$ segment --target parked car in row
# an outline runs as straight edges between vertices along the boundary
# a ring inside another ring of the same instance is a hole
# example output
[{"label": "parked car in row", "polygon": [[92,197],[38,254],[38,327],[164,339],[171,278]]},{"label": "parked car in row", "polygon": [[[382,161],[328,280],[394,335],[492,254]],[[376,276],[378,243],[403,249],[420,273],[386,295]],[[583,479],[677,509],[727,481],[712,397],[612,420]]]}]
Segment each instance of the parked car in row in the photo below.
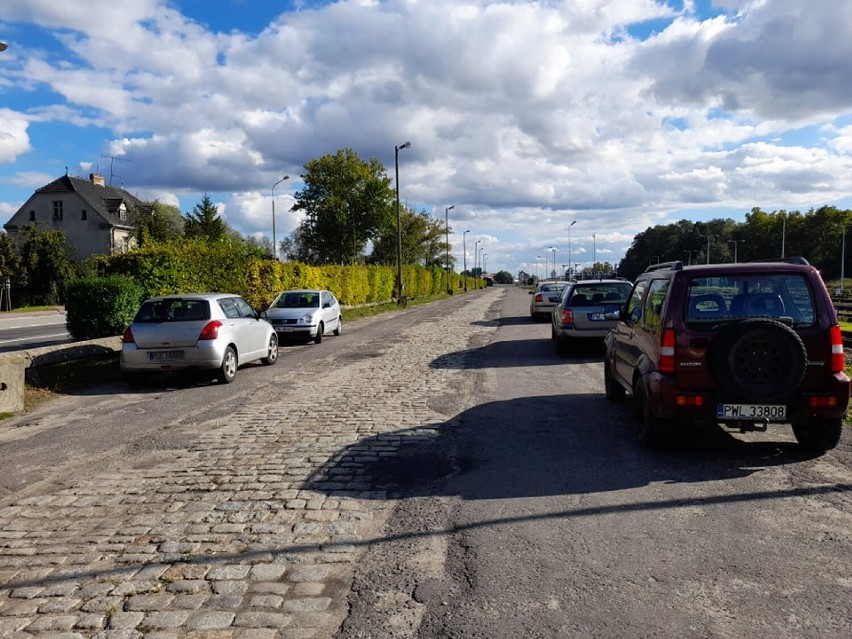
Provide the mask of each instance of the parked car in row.
[{"label": "parked car in row", "polygon": [[564,290],[558,302],[553,308],[551,315],[551,336],[558,354],[567,354],[573,344],[594,342],[602,344],[604,338],[614,324],[613,320],[606,317],[621,308],[626,301],[632,287],[631,283],[622,279],[602,279],[571,282]]},{"label": "parked car in row", "polygon": [[532,321],[536,321],[543,320],[549,317],[552,309],[559,300],[561,293],[568,283],[563,281],[547,281],[539,283],[534,291],[530,291],[532,298],[530,302],[530,317]]},{"label": "parked car in row", "polygon": [[834,307],[819,272],[801,258],[769,263],[744,263],[685,266],[679,261],[652,266],[637,278],[624,308],[607,316],[616,323],[605,339],[604,372],[606,397],[619,402],[630,391],[639,428],[638,440],[646,446],[663,439],[666,426],[684,427],[690,422],[718,423],[738,431],[762,431],[775,424],[790,424],[797,442],[807,450],[821,452],[835,447],[839,443],[850,397],[850,378],[846,375],[842,337]]},{"label": "parked car in row", "polygon": [[280,339],[290,339],[310,341],[319,344],[329,331],[338,336],[342,333],[342,315],[339,302],[330,291],[317,289],[283,291],[261,315],[270,322]]},{"label": "parked car in row", "polygon": [[172,295],[148,299],[142,303],[131,324],[123,333],[120,368],[129,385],[139,385],[155,373],[197,370],[215,371],[218,380],[223,383],[232,382],[240,365],[259,360],[266,365],[274,365],[278,358],[278,337],[270,324],[266,321],[240,296],[222,293]]}]

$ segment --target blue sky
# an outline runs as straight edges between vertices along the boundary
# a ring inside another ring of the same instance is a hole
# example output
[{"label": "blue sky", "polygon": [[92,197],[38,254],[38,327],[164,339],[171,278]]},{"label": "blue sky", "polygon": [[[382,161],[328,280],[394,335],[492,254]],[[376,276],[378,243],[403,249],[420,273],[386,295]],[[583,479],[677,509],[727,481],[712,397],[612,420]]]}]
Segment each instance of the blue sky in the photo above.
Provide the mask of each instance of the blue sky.
[{"label": "blue sky", "polygon": [[271,237],[271,187],[285,174],[295,177],[276,188],[276,231],[280,241],[301,219],[289,209],[305,162],[349,146],[365,159],[376,156],[393,176],[394,147],[410,139],[412,147],[400,152],[400,189],[403,200],[442,219],[449,205],[453,255],[462,263],[462,233],[467,229],[467,262],[471,266],[476,239],[488,254],[488,269],[535,272],[553,245],[557,264],[566,263],[569,239],[574,263],[621,259],[636,233],[657,223],[725,217],[742,220],[750,208],[804,210],[828,204],[849,208],[852,183],[852,15],[828,0],[583,0],[518,1],[470,0],[351,0],[335,2],[240,0],[91,0],[85,4],[32,0],[5,7],[0,20],[0,38],[10,46],[0,54],[0,222],[5,222],[37,188],[66,173],[83,176],[95,171],[144,199],[161,199],[189,213],[205,192],[211,195],[228,223],[242,234]]}]

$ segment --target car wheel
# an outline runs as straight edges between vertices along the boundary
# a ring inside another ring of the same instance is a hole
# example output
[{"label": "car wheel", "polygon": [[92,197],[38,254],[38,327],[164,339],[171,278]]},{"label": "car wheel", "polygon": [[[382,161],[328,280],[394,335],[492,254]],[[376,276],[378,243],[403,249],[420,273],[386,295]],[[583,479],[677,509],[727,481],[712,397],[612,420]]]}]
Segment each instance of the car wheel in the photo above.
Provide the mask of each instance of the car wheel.
[{"label": "car wheel", "polygon": [[340,336],[342,333],[342,324],[343,322],[342,317],[338,317],[338,320],[337,325],[333,332],[334,336]]},{"label": "car wheel", "polygon": [[313,342],[316,344],[320,344],[322,341],[324,333],[324,323],[320,322],[317,328],[317,332]]},{"label": "car wheel", "polygon": [[652,415],[648,397],[641,379],[637,379],[634,385],[633,390],[634,413],[638,427],[637,430],[637,440],[639,444],[645,447],[654,447],[660,443],[662,426],[660,420]]},{"label": "car wheel", "polygon": [[819,419],[815,418],[805,423],[793,424],[792,429],[795,437],[801,448],[813,452],[824,452],[835,448],[838,444],[842,434],[843,422],[841,418],[833,418]]},{"label": "car wheel", "polygon": [[277,362],[278,356],[278,349],[279,351],[277,334],[273,333],[269,339],[267,356],[261,359],[263,365],[273,365]]},{"label": "car wheel", "polygon": [[147,382],[149,378],[148,373],[131,372],[127,372],[123,374],[123,376],[125,381],[128,386],[133,387],[139,387],[144,386]]},{"label": "car wheel", "polygon": [[235,378],[238,365],[238,361],[236,351],[232,346],[227,346],[222,363],[218,371],[217,376],[218,381],[222,383],[231,383]]},{"label": "car wheel", "polygon": [[736,396],[753,401],[775,401],[787,396],[797,388],[805,373],[807,357],[805,347],[800,337],[789,327],[777,321],[766,319],[753,319],[740,322],[723,329],[710,345],[709,358],[711,371],[719,385]]},{"label": "car wheel", "polygon": [[620,402],[624,400],[626,395],[625,389],[612,376],[609,363],[604,360],[604,371],[605,395],[608,400],[612,402]]}]

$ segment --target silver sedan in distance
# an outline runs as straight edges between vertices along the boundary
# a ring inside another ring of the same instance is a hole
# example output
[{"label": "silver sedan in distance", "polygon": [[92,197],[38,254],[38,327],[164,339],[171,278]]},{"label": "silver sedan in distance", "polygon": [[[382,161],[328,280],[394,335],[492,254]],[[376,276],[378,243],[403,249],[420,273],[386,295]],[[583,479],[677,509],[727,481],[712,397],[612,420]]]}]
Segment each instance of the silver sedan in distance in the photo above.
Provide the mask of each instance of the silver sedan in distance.
[{"label": "silver sedan in distance", "polygon": [[128,385],[140,385],[155,373],[200,370],[215,371],[219,382],[228,383],[233,381],[239,365],[259,360],[266,365],[274,365],[278,358],[278,338],[270,323],[261,318],[243,298],[234,294],[206,293],[173,295],[149,299],[142,303],[131,324],[124,332],[120,357],[120,367]]},{"label": "silver sedan in distance", "polygon": [[562,292],[567,285],[567,282],[561,281],[546,281],[539,283],[534,291],[530,291],[532,298],[530,302],[530,317],[532,321],[544,320],[550,317],[553,308],[558,302]]},{"label": "silver sedan in distance", "polygon": [[342,315],[339,302],[330,291],[317,289],[283,291],[262,314],[272,325],[280,339],[290,339],[310,341],[319,344],[329,331],[338,336],[342,333]]}]

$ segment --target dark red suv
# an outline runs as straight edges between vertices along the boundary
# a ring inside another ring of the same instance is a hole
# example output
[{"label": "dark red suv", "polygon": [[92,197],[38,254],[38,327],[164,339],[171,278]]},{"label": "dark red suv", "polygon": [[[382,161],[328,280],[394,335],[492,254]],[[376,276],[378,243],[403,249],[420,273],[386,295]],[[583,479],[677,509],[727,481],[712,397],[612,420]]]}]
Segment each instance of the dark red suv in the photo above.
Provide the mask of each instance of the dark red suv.
[{"label": "dark red suv", "polygon": [[834,308],[819,272],[800,257],[785,261],[685,266],[680,261],[655,265],[637,278],[630,296],[605,340],[604,374],[607,399],[618,402],[630,390],[639,426],[638,439],[645,446],[659,442],[668,426],[679,426],[692,421],[716,422],[738,431],[765,430],[769,424],[790,424],[800,446],[819,453],[835,447],[839,443],[850,396],[850,379],[846,374],[842,338]]}]

